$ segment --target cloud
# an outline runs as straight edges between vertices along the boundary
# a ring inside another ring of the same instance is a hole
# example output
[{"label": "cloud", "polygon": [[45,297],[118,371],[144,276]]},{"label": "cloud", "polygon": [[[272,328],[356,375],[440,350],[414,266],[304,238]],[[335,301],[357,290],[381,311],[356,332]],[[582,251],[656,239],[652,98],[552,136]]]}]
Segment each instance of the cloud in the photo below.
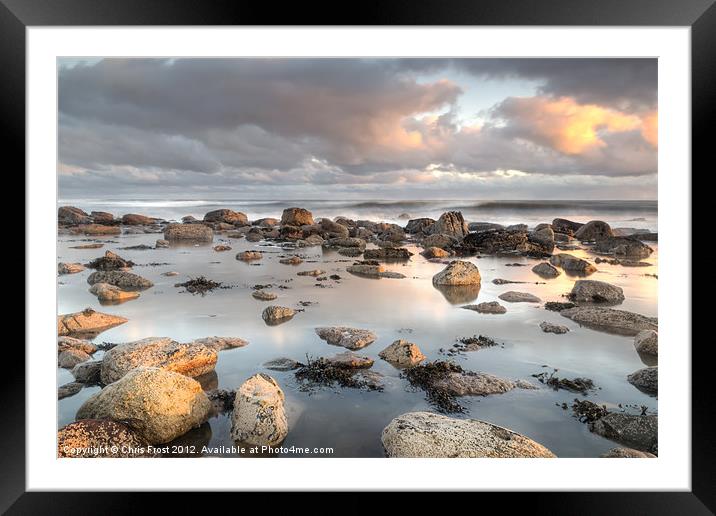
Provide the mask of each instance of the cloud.
[{"label": "cloud", "polygon": [[[505,173],[539,176],[640,176],[656,173],[657,126],[655,60],[563,59],[111,59],[59,69],[59,159],[60,188],[113,191],[111,184],[123,187],[225,188],[238,185],[261,187],[296,185],[430,185],[445,171],[496,181]],[[463,124],[458,100],[475,84],[463,85],[457,72],[494,81],[515,77],[538,81],[532,97],[509,96],[486,112],[479,126]]]}]

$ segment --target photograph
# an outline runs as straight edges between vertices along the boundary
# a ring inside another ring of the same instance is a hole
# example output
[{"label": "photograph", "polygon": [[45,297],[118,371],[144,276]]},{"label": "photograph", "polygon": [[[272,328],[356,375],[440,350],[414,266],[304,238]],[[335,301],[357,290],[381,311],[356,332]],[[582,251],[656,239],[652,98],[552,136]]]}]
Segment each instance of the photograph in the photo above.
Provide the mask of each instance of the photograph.
[{"label": "photograph", "polygon": [[[56,458],[338,458],[593,458],[658,459],[659,179],[690,176],[673,164],[659,171],[659,57],[521,57],[138,56],[90,55],[56,56],[56,177],[46,170],[46,183],[56,182],[56,286],[57,348]],[[662,264],[670,269],[665,240]]]}]

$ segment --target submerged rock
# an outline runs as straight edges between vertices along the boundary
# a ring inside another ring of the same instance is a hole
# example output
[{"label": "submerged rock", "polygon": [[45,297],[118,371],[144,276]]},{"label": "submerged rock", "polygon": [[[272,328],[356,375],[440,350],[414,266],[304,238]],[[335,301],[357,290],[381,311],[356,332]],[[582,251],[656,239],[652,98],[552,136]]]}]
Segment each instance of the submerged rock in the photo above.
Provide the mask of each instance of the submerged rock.
[{"label": "submerged rock", "polygon": [[264,446],[274,446],[280,444],[288,434],[288,424],[284,407],[285,396],[275,379],[265,374],[259,373],[246,380],[236,392],[232,417],[231,437],[234,441],[251,445]]},{"label": "submerged rock", "polygon": [[122,230],[119,226],[110,226],[99,224],[87,224],[85,225],[81,225],[77,227],[77,232],[87,235],[117,235],[121,234]]},{"label": "submerged rock", "polygon": [[71,382],[58,387],[58,400],[66,398],[74,395],[80,392],[84,385],[78,382]]},{"label": "submerged rock", "polygon": [[440,258],[444,258],[450,256],[450,253],[441,248],[437,247],[430,247],[423,250],[420,254],[428,259]]},{"label": "submerged rock", "polygon": [[433,276],[432,281],[434,285],[449,285],[453,286],[470,285],[480,285],[481,281],[481,277],[477,266],[470,262],[460,260],[456,260],[451,262],[440,272]]},{"label": "submerged rock", "polygon": [[212,242],[214,235],[212,229],[204,224],[194,223],[185,224],[173,223],[167,225],[164,232],[164,239],[168,241],[177,240],[202,241]]},{"label": "submerged rock", "polygon": [[538,275],[544,278],[553,278],[558,276],[562,273],[560,271],[548,262],[543,262],[536,265],[531,270]]},{"label": "submerged rock", "polygon": [[426,412],[414,412],[401,415],[391,421],[382,431],[381,440],[388,457],[441,458],[533,458],[537,457],[550,458],[556,457],[552,452],[540,444],[520,434],[484,421],[472,419],[457,419],[438,414]]},{"label": "submerged rock", "polygon": [[481,284],[469,285],[443,285],[433,284],[434,288],[439,291],[448,302],[454,305],[460,305],[470,303],[475,300],[478,296],[481,288]]},{"label": "submerged rock", "polygon": [[524,302],[533,303],[540,303],[541,299],[534,295],[526,292],[508,291],[498,296],[501,300],[514,303]]},{"label": "submerged rock", "polygon": [[80,263],[71,263],[59,262],[58,265],[58,274],[60,275],[73,274],[78,273],[85,270],[85,266]]},{"label": "submerged rock", "polygon": [[150,337],[136,341],[118,345],[107,351],[102,361],[101,374],[101,379],[104,384],[109,384],[118,380],[134,369],[141,367],[154,367],[192,377],[196,377],[214,370],[217,360],[217,351],[202,344],[185,344],[179,343],[167,337]]},{"label": "submerged rock", "polygon": [[249,343],[244,339],[233,337],[227,337],[211,336],[193,340],[190,344],[205,346],[218,352],[224,350],[238,348],[247,346]]},{"label": "submerged rock", "polygon": [[66,369],[71,369],[80,363],[87,361],[91,358],[89,354],[81,350],[77,349],[68,349],[61,351],[58,355],[58,363],[59,367]]},{"label": "submerged rock", "polygon": [[417,345],[402,339],[398,339],[379,353],[379,357],[398,367],[410,367],[423,361],[426,357],[421,351]]},{"label": "submerged rock", "polygon": [[568,327],[562,325],[558,325],[545,321],[540,324],[541,330],[546,333],[564,334],[570,331]]},{"label": "submerged rock", "polygon": [[297,276],[307,276],[316,277],[325,274],[325,271],[324,271],[320,269],[312,269],[314,270],[301,271],[297,273]]},{"label": "submerged rock", "polygon": [[107,419],[84,419],[68,424],[57,431],[57,458],[129,458],[152,457],[156,455],[148,449],[149,443],[134,430],[125,424],[120,422]]},{"label": "submerged rock", "polygon": [[623,256],[630,259],[639,259],[649,257],[653,251],[651,247],[645,244],[640,240],[634,237],[612,237],[598,240],[593,249],[598,252],[612,254],[616,256]]},{"label": "submerged rock", "polygon": [[113,302],[121,302],[133,299],[135,299],[141,295],[136,291],[125,291],[116,286],[106,283],[96,283],[88,290],[93,294],[97,296],[100,301]]},{"label": "submerged rock", "polygon": [[455,396],[464,396],[468,395],[479,396],[485,396],[495,394],[501,394],[517,388],[535,389],[532,385],[527,382],[518,381],[516,382],[508,379],[502,378],[486,373],[466,372],[452,372],[434,382],[433,386],[449,393]]},{"label": "submerged rock", "polygon": [[79,409],[76,416],[77,420],[107,418],[120,421],[124,421],[150,443],[155,444],[166,443],[184,434],[191,429],[200,425],[206,421],[211,409],[211,403],[198,382],[184,375],[157,368],[139,368],[131,371],[119,380],[91,396]]},{"label": "submerged rock", "polygon": [[480,303],[476,305],[466,305],[461,308],[475,311],[479,313],[488,314],[503,314],[507,312],[507,309],[497,301],[490,302],[486,302]]},{"label": "submerged rock", "polygon": [[634,341],[634,345],[638,353],[657,356],[658,354],[658,332],[654,330],[643,330],[636,334]]},{"label": "submerged rock", "polygon": [[61,336],[83,335],[92,336],[100,333],[105,330],[119,325],[129,321],[126,318],[103,313],[88,308],[80,312],[73,313],[58,316],[58,335]]},{"label": "submerged rock", "polygon": [[271,292],[267,292],[263,290],[254,290],[251,296],[258,300],[265,301],[271,301],[277,299],[277,294]]},{"label": "submerged rock", "polygon": [[367,260],[400,261],[408,261],[413,254],[404,248],[381,248],[379,249],[369,249],[364,252],[364,258]]},{"label": "submerged rock", "polygon": [[97,347],[87,340],[64,336],[62,336],[57,338],[57,346],[58,353],[70,349],[79,350],[91,355],[97,351]]},{"label": "submerged rock", "polygon": [[149,288],[153,286],[153,282],[136,274],[130,272],[114,270],[108,271],[97,271],[91,274],[87,279],[87,283],[91,285],[98,283],[103,283],[112,285],[121,289],[136,290],[141,290]]},{"label": "submerged rock", "polygon": [[552,265],[558,266],[568,272],[587,275],[597,271],[596,267],[585,260],[573,256],[565,253],[561,253],[551,257],[549,261]]},{"label": "submerged rock", "polygon": [[602,458],[657,458],[654,454],[633,449],[633,448],[618,447],[611,449],[600,456]]},{"label": "submerged rock", "polygon": [[301,367],[301,363],[295,360],[288,358],[277,358],[269,361],[263,364],[264,367],[271,370],[280,371],[288,371],[297,369]]},{"label": "submerged rock", "polygon": [[248,262],[250,261],[259,260],[263,258],[263,253],[256,251],[245,251],[237,254],[236,257],[237,260]]},{"label": "submerged rock", "polygon": [[268,306],[262,313],[262,319],[269,325],[275,325],[287,322],[295,316],[295,311],[290,308],[278,306]]},{"label": "submerged rock", "polygon": [[337,367],[352,369],[359,369],[370,368],[375,361],[371,358],[358,355],[350,351],[346,351],[325,359],[330,364]]},{"label": "submerged rock", "polygon": [[654,317],[649,317],[636,313],[608,308],[594,307],[576,307],[560,311],[560,314],[582,325],[596,329],[600,329],[626,335],[635,335],[643,330],[658,330],[658,320]]},{"label": "submerged rock", "polygon": [[590,280],[578,280],[575,283],[569,295],[568,296],[570,300],[577,302],[608,303],[621,303],[625,299],[622,288],[602,281]]},{"label": "submerged rock", "polygon": [[340,326],[338,327],[319,327],[315,329],[317,335],[322,339],[326,341],[330,344],[342,346],[352,350],[360,349],[370,344],[376,340],[376,335],[372,332],[368,330]]},{"label": "submerged rock", "polygon": [[627,378],[628,382],[638,388],[638,389],[650,394],[656,394],[658,391],[658,366],[653,367],[649,367],[638,370],[631,374]]},{"label": "submerged rock", "polygon": [[633,415],[615,412],[611,412],[589,424],[591,431],[606,438],[636,449],[652,453],[657,453],[658,447],[658,415]]},{"label": "submerged rock", "polygon": [[302,263],[303,263],[303,259],[298,256],[293,255],[295,256],[288,258],[281,259],[280,258],[279,263],[287,265],[298,265]]},{"label": "submerged rock", "polygon": [[611,228],[606,222],[595,220],[582,225],[579,229],[574,232],[574,237],[581,241],[597,241],[609,237],[613,235]]}]

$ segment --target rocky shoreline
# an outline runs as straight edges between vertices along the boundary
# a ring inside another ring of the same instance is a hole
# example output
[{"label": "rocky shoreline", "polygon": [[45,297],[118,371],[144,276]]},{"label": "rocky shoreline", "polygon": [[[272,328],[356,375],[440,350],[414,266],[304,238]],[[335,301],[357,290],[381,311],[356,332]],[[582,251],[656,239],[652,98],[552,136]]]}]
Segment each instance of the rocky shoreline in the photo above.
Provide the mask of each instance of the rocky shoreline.
[{"label": "rocky shoreline", "polygon": [[[526,306],[546,314],[555,309],[564,318],[566,326],[544,321],[535,330],[561,340],[575,327],[633,337],[633,353],[658,358],[658,322],[656,318],[615,308],[626,300],[621,286],[588,278],[599,271],[600,262],[631,268],[649,258],[654,250],[646,243],[658,241],[658,234],[611,227],[603,221],[576,222],[560,218],[531,227],[465,221],[460,211],[445,212],[438,219],[412,218],[402,225],[364,220],[315,218],[310,211],[295,206],[284,209],[280,217],[250,221],[245,214],[228,209],[212,210],[200,220],[187,216],[177,223],[139,214],[116,215],[64,206],[58,209],[58,234],[90,237],[156,233],[155,249],[173,250],[176,246],[197,244],[212,245],[213,252],[230,254],[232,241],[271,243],[287,253],[277,259],[290,276],[307,279],[322,288],[340,286],[341,277],[306,263],[301,250],[317,247],[345,256],[344,273],[369,282],[411,281],[401,267],[415,259],[427,260],[443,268],[432,277],[432,284],[449,302],[473,312],[472,316],[497,318]],[[250,344],[239,336],[200,338],[187,343],[150,335],[106,349],[100,361],[92,358],[100,348],[92,340],[106,330],[128,323],[128,318],[87,308],[81,311],[58,315],[58,367],[71,371],[74,381],[58,387],[58,399],[70,398],[87,386],[101,387],[77,409],[76,421],[58,430],[58,457],[77,456],[67,452],[68,447],[109,450],[96,456],[154,456],[146,453],[110,452],[115,444],[133,443],[132,449],[169,443],[204,425],[216,413],[225,413],[231,422],[230,436],[237,444],[279,446],[291,432],[283,388],[276,379],[261,369],[231,390],[203,389],[202,379],[213,374],[224,350],[241,348]],[[462,398],[502,395],[515,389],[534,390],[550,387],[519,378],[505,378],[488,372],[464,370],[451,362],[432,361],[411,338],[381,344],[379,358],[394,367],[409,385],[422,389],[435,412],[408,412],[387,422],[380,438],[387,457],[554,457],[555,453],[524,435],[486,421],[447,416],[452,412],[463,412]],[[381,339],[372,329],[346,326],[315,327],[315,337],[329,349],[344,348],[341,353],[318,357],[305,363],[282,357],[265,370],[296,371],[296,378],[321,386],[356,387],[382,392],[382,375],[370,370],[374,362],[359,351]],[[137,272],[138,265],[110,249],[86,262],[58,262],[58,276],[88,273],[87,290],[103,305],[130,303],[155,289],[154,283]],[[525,283],[499,279],[470,260],[488,256],[537,259],[530,271],[537,285],[564,275],[575,279],[570,291],[563,293],[568,303],[547,302],[530,292],[509,289],[498,296],[502,302],[472,304],[484,282]],[[608,457],[645,457],[657,455],[656,414],[625,414],[612,411],[590,422],[590,431],[630,448],[614,448]],[[255,285],[250,295],[264,306],[261,317],[266,326],[293,325],[304,309],[275,304],[280,285]],[[624,383],[652,396],[658,393],[658,367],[646,367],[624,377]],[[195,278],[175,286],[204,295],[216,288],[232,288],[203,276],[205,271],[197,269]],[[260,247],[236,253],[235,258],[245,266],[260,264],[268,255]],[[462,345],[455,354],[482,349]],[[591,260],[572,255],[577,250],[588,252]],[[96,248],[96,242],[82,245],[89,252]],[[418,256],[407,246],[423,248]]]}]

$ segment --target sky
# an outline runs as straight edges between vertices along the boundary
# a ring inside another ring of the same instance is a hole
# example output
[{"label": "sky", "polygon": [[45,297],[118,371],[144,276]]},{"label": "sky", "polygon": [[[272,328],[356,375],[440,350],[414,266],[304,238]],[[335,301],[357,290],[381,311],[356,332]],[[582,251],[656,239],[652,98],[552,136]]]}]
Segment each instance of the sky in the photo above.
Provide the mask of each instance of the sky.
[{"label": "sky", "polygon": [[59,143],[58,170],[60,199],[224,198],[305,199],[657,199],[657,61],[653,59],[430,59],[268,59],[262,58],[136,59],[67,58],[58,60]]}]

